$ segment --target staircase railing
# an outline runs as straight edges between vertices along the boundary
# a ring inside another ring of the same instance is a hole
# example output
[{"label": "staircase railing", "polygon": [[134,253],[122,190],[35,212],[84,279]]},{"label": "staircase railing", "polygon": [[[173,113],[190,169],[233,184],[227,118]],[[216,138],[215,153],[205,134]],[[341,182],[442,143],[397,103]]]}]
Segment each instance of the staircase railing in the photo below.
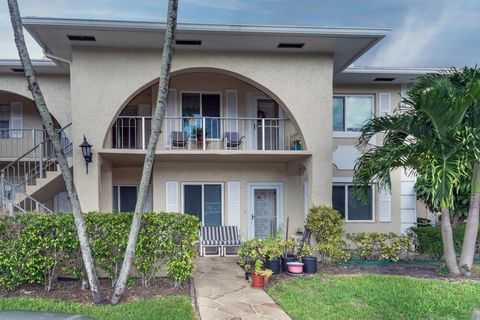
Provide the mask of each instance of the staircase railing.
[{"label": "staircase railing", "polygon": [[[47,171],[56,171],[57,161],[51,139],[47,138],[15,160],[0,170],[0,203],[4,208],[12,202],[16,205],[12,207],[23,207],[24,211],[29,211],[29,209],[38,208],[44,211],[52,211],[26,193],[26,186],[36,184],[36,179],[45,177]],[[67,157],[72,157],[72,144],[70,139],[71,123],[58,130],[60,137],[62,150]],[[19,204],[16,199],[23,199]],[[28,201],[31,205],[26,206]],[[27,203],[25,199],[28,199]]]}]

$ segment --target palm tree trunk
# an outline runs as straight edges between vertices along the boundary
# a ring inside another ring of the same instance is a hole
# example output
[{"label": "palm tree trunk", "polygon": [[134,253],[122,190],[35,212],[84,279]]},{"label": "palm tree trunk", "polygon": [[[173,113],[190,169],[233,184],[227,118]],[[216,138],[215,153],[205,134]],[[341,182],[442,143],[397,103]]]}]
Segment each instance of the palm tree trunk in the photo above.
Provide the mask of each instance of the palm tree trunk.
[{"label": "palm tree trunk", "polygon": [[9,10],[17,48],[27,81],[34,101],[48,135],[54,147],[55,155],[63,177],[68,195],[72,206],[72,210],[75,222],[84,264],[93,298],[95,303],[100,303],[102,299],[91,253],[89,240],[86,232],[85,221],[81,209],[80,203],[75,189],[71,172],[66,158],[63,152],[59,136],[55,130],[52,118],[47,106],[34,72],[33,68],[25,43],[23,32],[21,19],[17,1],[15,0],[8,0]]},{"label": "palm tree trunk", "polygon": [[477,160],[474,165],[471,192],[471,196],[469,210],[464,237],[460,259],[460,266],[466,274],[470,274],[476,249],[479,221],[480,195],[480,165]]},{"label": "palm tree trunk", "polygon": [[449,209],[445,208],[441,208],[441,223],[442,239],[444,251],[444,258],[448,269],[451,274],[459,274],[460,272],[458,267],[456,255],[453,240],[453,235],[451,226]]},{"label": "palm tree trunk", "polygon": [[120,274],[111,299],[111,304],[117,304],[120,300],[123,294],[130,272],[137,240],[140,228],[144,203],[147,194],[153,166],[156,147],[162,128],[168,94],[170,72],[174,51],[174,42],[176,30],[178,0],[169,0],[168,8],[167,23],[165,33],[165,40],[163,49],[162,60],[157,101],[149,142],[144,162],[143,170],[136,205],[124,258]]}]

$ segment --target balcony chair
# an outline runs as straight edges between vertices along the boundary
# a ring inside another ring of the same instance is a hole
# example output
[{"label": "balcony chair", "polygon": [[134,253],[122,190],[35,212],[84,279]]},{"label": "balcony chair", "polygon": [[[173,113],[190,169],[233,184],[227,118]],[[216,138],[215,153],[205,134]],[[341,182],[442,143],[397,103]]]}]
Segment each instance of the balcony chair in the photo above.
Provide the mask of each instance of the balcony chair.
[{"label": "balcony chair", "polygon": [[245,136],[240,137],[240,134],[237,132],[225,132],[224,137],[224,148],[227,149],[239,149],[240,144],[241,145],[245,138]]},{"label": "balcony chair", "polygon": [[[243,242],[241,237],[237,226],[204,226],[200,228],[200,239],[199,244],[200,256],[236,256],[236,254],[227,254],[227,248],[236,248],[240,246]],[[216,248],[215,253],[207,255],[206,248]]]},{"label": "balcony chair", "polygon": [[188,145],[188,137],[186,132],[180,131],[172,131],[170,135],[170,148],[186,148]]}]

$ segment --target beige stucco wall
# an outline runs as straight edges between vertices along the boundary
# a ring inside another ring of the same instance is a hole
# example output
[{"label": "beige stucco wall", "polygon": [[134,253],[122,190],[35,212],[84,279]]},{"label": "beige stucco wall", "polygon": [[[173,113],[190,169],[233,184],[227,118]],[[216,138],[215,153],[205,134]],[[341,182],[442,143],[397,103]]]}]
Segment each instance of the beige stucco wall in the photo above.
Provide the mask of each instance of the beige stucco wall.
[{"label": "beige stucco wall", "polygon": [[[274,54],[234,52],[225,53],[197,51],[193,52],[177,50],[172,67],[173,74],[180,70],[213,71],[233,75],[263,91],[277,101],[284,109],[289,117],[300,126],[306,146],[312,155],[305,163],[309,176],[311,198],[314,203],[331,203],[331,151],[332,147],[331,130],[331,117],[332,87],[332,59],[331,55],[293,54]],[[161,56],[160,51],[140,50],[108,49],[95,48],[95,50],[74,47],[71,71],[73,133],[75,146],[85,133],[89,141],[94,147],[94,152],[103,145],[104,140],[116,115],[130,99],[156,80]],[[75,170],[75,179],[82,204],[83,210],[97,210],[100,206],[100,164],[98,156],[95,152],[88,176],[84,170]],[[83,169],[84,163],[79,151],[74,148],[74,167]]]},{"label": "beige stucco wall", "polygon": [[[248,211],[249,200],[248,195],[248,184],[255,182],[279,182],[283,184],[284,193],[283,206],[283,218],[278,224],[285,226],[286,218],[289,217],[289,230],[291,234],[304,226],[304,195],[303,182],[305,178],[302,172],[298,170],[300,164],[296,162],[286,163],[261,163],[243,162],[215,163],[197,162],[156,162],[152,177],[153,211],[166,211],[166,181],[175,181],[179,182],[179,207],[182,211],[182,182],[215,182],[223,184],[223,222],[228,225],[228,208],[227,204],[228,186],[229,181],[240,181],[240,208],[241,212],[240,219],[240,230],[243,236],[247,238],[248,223],[250,219]],[[102,211],[112,211],[112,186],[117,185],[139,185],[142,168],[138,166],[118,167],[106,166],[102,166],[102,187],[100,192],[102,196]]]},{"label": "beige stucco wall", "polygon": [[[37,77],[48,108],[53,116],[59,123],[62,127],[71,122],[70,85],[70,79],[69,75],[47,75],[39,74]],[[0,91],[9,92],[22,96],[28,99],[32,97],[27,85],[26,80],[23,74],[0,74]]]}]

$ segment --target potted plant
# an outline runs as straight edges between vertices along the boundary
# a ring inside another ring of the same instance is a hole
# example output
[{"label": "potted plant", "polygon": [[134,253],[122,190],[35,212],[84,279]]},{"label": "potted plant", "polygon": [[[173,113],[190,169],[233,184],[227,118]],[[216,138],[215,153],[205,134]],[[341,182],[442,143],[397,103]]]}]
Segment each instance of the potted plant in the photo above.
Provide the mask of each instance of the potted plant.
[{"label": "potted plant", "polygon": [[297,254],[297,259],[303,263],[303,272],[306,274],[313,274],[317,273],[317,257],[313,256],[313,252],[312,247],[308,244],[304,242],[301,242],[298,247]]},{"label": "potted plant", "polygon": [[252,287],[257,288],[263,288],[265,284],[265,280],[269,278],[272,274],[272,270],[268,269],[263,269],[263,263],[260,259],[255,262],[255,268],[253,273],[252,274]]},{"label": "potted plant", "polygon": [[288,268],[287,263],[296,261],[295,254],[296,243],[294,239],[290,239],[288,240],[284,240],[282,244],[284,251],[285,249],[284,254],[281,258],[282,270],[284,272],[288,272]]},{"label": "potted plant", "polygon": [[264,240],[264,248],[263,253],[265,260],[266,268],[272,270],[273,274],[279,274],[281,271],[281,263],[280,258],[283,252],[283,247],[281,239],[277,237],[271,237]]},{"label": "potted plant", "polygon": [[255,261],[262,258],[264,244],[262,240],[258,239],[252,239],[254,240],[245,241],[240,247],[237,252],[239,266],[245,270],[245,280],[249,280],[251,278],[251,274],[252,266],[254,265]]},{"label": "potted plant", "polygon": [[197,139],[197,141],[203,141],[203,128],[194,128],[194,133]]}]

